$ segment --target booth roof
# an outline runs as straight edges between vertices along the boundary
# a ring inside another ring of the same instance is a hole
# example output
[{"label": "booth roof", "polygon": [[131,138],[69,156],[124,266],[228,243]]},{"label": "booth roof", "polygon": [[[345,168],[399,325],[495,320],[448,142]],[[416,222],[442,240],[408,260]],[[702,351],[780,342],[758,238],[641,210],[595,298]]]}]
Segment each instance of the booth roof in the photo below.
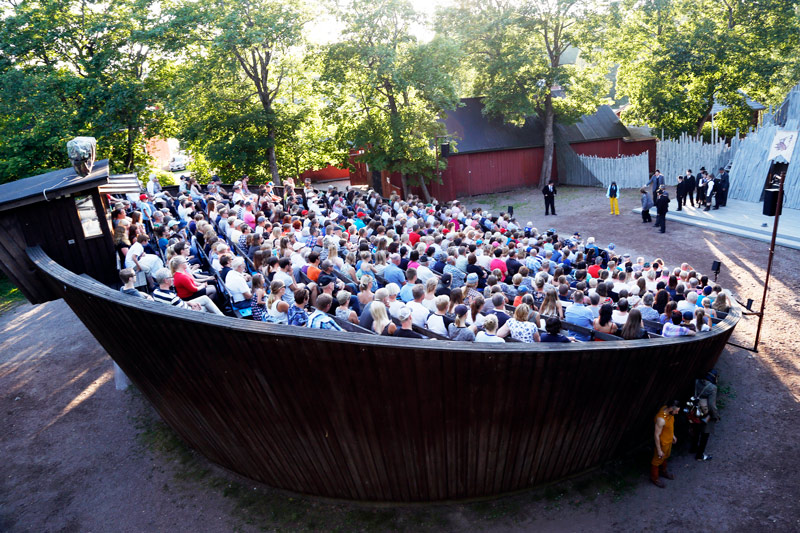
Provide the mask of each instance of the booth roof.
[{"label": "booth roof", "polygon": [[109,168],[108,159],[95,162],[91,173],[84,177],[79,176],[72,167],[18,180],[0,185],[0,211],[6,210],[41,201],[48,201],[60,196],[92,188],[109,181]]}]

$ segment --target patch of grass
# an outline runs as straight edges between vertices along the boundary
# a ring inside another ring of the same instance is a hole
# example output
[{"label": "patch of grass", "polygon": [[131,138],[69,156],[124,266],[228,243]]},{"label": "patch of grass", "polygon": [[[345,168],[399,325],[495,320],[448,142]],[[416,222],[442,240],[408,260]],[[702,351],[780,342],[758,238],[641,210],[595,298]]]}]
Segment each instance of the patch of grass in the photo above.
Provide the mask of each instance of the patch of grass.
[{"label": "patch of grass", "polygon": [[721,383],[718,387],[717,406],[719,410],[723,410],[727,405],[727,401],[734,400],[737,396],[735,391],[730,384],[725,384]]},{"label": "patch of grass", "polygon": [[2,273],[0,273],[0,314],[10,309],[19,303],[25,301],[26,299],[16,286]]}]

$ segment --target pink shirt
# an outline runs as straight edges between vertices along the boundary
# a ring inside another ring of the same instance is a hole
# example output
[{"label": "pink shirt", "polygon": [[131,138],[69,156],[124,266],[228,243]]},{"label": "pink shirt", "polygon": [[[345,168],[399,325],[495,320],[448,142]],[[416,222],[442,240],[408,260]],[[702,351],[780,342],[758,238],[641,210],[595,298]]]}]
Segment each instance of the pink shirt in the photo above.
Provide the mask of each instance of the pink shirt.
[{"label": "pink shirt", "polygon": [[250,226],[252,230],[255,230],[256,221],[255,217],[253,213],[247,210],[243,216],[243,218],[244,222]]}]

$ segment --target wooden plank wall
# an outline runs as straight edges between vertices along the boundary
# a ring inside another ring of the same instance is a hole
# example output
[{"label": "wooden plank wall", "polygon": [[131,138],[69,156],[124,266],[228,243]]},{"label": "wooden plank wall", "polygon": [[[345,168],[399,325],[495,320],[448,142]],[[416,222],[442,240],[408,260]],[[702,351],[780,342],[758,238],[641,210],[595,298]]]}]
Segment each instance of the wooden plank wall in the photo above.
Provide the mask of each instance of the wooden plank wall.
[{"label": "wooden plank wall", "polygon": [[656,166],[665,176],[667,185],[677,185],[677,175],[684,175],[688,168],[696,175],[700,168],[704,167],[710,172],[716,174],[718,169],[726,166],[735,159],[738,150],[741,143],[738,134],[728,144],[726,140],[719,137],[717,130],[712,130],[712,143],[705,143],[702,138],[698,138],[684,133],[677,139],[664,139],[659,141],[657,147]]},{"label": "wooden plank wall", "polygon": [[632,188],[641,187],[649,179],[649,154],[645,152],[639,155],[611,157],[600,157],[577,154],[570,145],[559,141],[557,148],[557,156],[559,164],[559,181],[566,184],[588,186],[598,186],[606,188],[615,180],[620,188]]},{"label": "wooden plank wall", "polygon": [[32,303],[40,303],[58,298],[41,279],[26,254],[26,247],[40,245],[50,255],[77,273],[86,273],[105,283],[115,283],[118,279],[112,235],[105,218],[105,209],[101,198],[96,188],[76,195],[91,195],[100,220],[100,226],[103,232],[101,236],[85,239],[73,196],[44,201],[0,213],[0,264],[10,279]]},{"label": "wooden plank wall", "polygon": [[770,144],[778,127],[773,124],[766,124],[756,130],[751,132],[741,141],[734,158],[730,173],[730,180],[729,197],[750,202],[759,202],[761,197],[770,167],[770,163],[768,159]]},{"label": "wooden plank wall", "polygon": [[409,339],[399,345],[395,339],[307,329],[219,317],[128,297],[63,269],[39,250],[30,250],[31,257],[81,320],[177,433],[207,458],[252,479],[299,493],[366,501],[436,501],[482,497],[521,489],[576,473],[606,460],[633,444],[650,440],[654,413],[667,399],[674,397],[715,364],[740,315],[735,311],[711,333],[687,338],[552,345],[515,343],[499,349],[471,343]]}]

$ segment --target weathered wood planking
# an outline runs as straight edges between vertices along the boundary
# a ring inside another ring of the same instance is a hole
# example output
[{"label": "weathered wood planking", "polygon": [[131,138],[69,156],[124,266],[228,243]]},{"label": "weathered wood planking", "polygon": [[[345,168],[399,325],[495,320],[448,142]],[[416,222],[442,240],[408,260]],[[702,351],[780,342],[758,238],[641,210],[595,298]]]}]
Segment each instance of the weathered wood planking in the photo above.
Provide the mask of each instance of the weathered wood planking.
[{"label": "weathered wood planking", "polygon": [[93,281],[67,271],[37,248],[28,250],[31,259],[170,426],[190,445],[216,463],[257,481],[299,493],[367,501],[437,501],[481,497],[517,490],[566,476],[603,462],[627,447],[650,438],[653,412],[666,400],[677,395],[698,375],[713,367],[739,319],[735,310],[710,333],[691,338],[601,342],[556,345],[514,343],[498,349],[472,343],[390,338],[306,329],[220,317],[126,297]]}]

